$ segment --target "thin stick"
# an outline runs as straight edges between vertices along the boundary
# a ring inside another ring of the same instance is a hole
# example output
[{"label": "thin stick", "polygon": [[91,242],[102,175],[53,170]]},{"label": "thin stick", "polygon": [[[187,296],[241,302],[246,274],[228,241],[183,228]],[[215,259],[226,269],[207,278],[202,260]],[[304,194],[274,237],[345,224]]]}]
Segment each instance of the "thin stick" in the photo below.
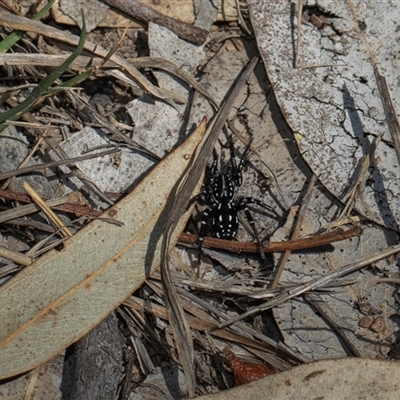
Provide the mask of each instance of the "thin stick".
[{"label": "thin stick", "polygon": [[[300,210],[299,209],[297,220],[291,237],[292,241],[298,239],[311,197],[312,192],[315,184],[317,180],[317,175],[313,174],[308,185],[307,190],[302,202]],[[287,249],[282,256],[277,270],[273,280],[271,288],[274,289],[277,287],[280,278],[284,268],[291,253],[291,250]]]},{"label": "thin stick", "polygon": [[0,257],[10,260],[20,265],[22,265],[26,266],[31,264],[32,262],[32,258],[25,255],[19,252],[16,252],[6,248],[2,246],[0,246]]},{"label": "thin stick", "polygon": [[184,39],[200,45],[204,43],[208,36],[208,31],[192,25],[183,22],[174,18],[164,15],[136,0],[101,0],[110,6],[115,8],[136,19],[146,23],[152,22],[167,28],[174,32],[180,37]]},{"label": "thin stick", "polygon": [[298,17],[297,36],[297,41],[296,52],[294,60],[294,68],[297,68],[298,66],[298,60],[300,52],[301,42],[301,28],[302,20],[303,6],[304,0],[300,0],[299,2]]},{"label": "thin stick", "polygon": [[[102,213],[102,211],[96,210],[86,205],[82,205],[74,203],[73,201],[67,202],[72,196],[68,196],[56,199],[48,200],[44,199],[48,204],[51,207],[56,210],[74,214],[78,216],[85,216],[94,218],[100,216]],[[33,203],[30,197],[24,194],[2,189],[0,187],[0,197],[8,200],[15,201],[23,203]],[[16,218],[16,214],[20,208],[25,206],[21,206],[13,210],[14,214],[9,210],[1,212],[0,215],[0,223],[7,221],[12,217]],[[29,214],[38,210],[37,205],[31,205],[35,208],[32,212],[31,209],[25,209],[23,215]],[[118,200],[121,196],[118,193]]]},{"label": "thin stick", "polygon": [[396,245],[387,248],[384,250],[362,258],[357,261],[331,273],[314,280],[312,280],[293,289],[285,290],[273,299],[238,316],[218,325],[218,329],[228,326],[247,317],[272,308],[284,303],[289,300],[311,291],[318,289],[335,280],[380,260],[400,252],[400,245]]},{"label": "thin stick", "polygon": [[340,337],[346,345],[352,352],[354,356],[359,357],[366,357],[367,355],[362,353],[359,349],[359,342],[352,331],[348,326],[343,327],[343,324],[346,324],[344,318],[338,315],[320,296],[313,294],[307,294],[305,297],[306,301],[310,303],[312,307],[316,309]]},{"label": "thin stick", "polygon": [[118,152],[120,149],[111,149],[106,151],[88,155],[75,157],[73,158],[55,161],[43,164],[39,164],[0,174],[0,180],[6,179],[10,177],[21,175],[27,173],[37,172],[37,171],[58,166],[72,163],[100,157]]},{"label": "thin stick", "polygon": [[367,212],[371,213],[372,211],[369,206],[366,202],[364,198],[364,192],[365,182],[367,178],[366,174],[371,163],[374,158],[374,154],[378,145],[384,135],[382,133],[375,138],[373,142],[369,147],[368,152],[363,158],[361,162],[361,167],[355,181],[352,186],[349,190],[345,197],[347,198],[346,204],[344,208],[338,218],[340,220],[345,218],[349,216],[356,202],[357,193],[364,207]]},{"label": "thin stick", "polygon": [[[344,231],[341,227],[330,232],[315,236],[280,242],[271,242],[263,246],[263,251],[268,253],[273,252],[283,252],[287,250],[299,250],[324,246],[336,242],[359,236],[363,233],[361,227],[353,227]],[[241,253],[241,252],[254,253],[260,251],[256,243],[231,241],[209,237],[204,237],[203,247],[208,248],[221,249],[232,252]],[[66,203],[64,198],[47,200],[48,205],[56,210],[74,214],[78,216],[85,216],[93,218],[99,217],[103,212],[87,206],[70,203]],[[5,222],[17,216],[15,213],[21,208],[22,216],[39,210],[36,205],[31,205],[29,209],[24,209],[25,206],[21,206],[11,212],[7,211],[0,213],[0,222]],[[33,201],[26,195],[6,190],[0,189],[0,197],[10,200],[26,203]],[[181,233],[179,240],[181,243],[196,244],[198,240],[197,236],[189,233]]]},{"label": "thin stick", "polygon": [[[283,252],[287,250],[298,250],[305,249],[327,245],[339,241],[362,235],[362,229],[359,227],[353,227],[346,230],[339,228],[331,232],[325,233],[321,235],[293,240],[284,242],[271,242],[263,246],[263,252]],[[259,251],[258,245],[255,243],[230,241],[216,238],[205,237],[202,246],[208,248],[221,249],[232,252],[245,252],[254,253]],[[193,244],[197,243],[198,239],[196,235],[185,233],[180,234],[179,242]]]},{"label": "thin stick", "polygon": [[26,191],[32,198],[32,199],[36,204],[50,220],[55,227],[60,230],[61,234],[65,237],[72,237],[73,235],[69,230],[63,223],[54,213],[51,209],[40,197],[28,183],[24,181],[23,186]]},{"label": "thin stick", "polygon": [[[11,220],[17,218],[39,211],[40,207],[34,204],[27,204],[29,205],[20,206],[16,208],[12,208],[12,209],[0,212],[0,224]],[[46,201],[47,207],[52,207],[56,205],[65,204],[68,200],[69,196],[64,196],[64,197],[53,199]]]}]

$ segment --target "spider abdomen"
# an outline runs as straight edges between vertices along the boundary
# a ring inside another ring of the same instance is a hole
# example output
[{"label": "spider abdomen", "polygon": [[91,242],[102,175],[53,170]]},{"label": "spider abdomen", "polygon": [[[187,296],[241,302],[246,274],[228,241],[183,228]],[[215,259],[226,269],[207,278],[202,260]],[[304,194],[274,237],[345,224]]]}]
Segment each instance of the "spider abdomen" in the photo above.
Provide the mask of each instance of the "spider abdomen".
[{"label": "spider abdomen", "polygon": [[237,234],[238,230],[239,220],[238,222],[237,212],[234,206],[230,201],[226,203],[219,203],[214,209],[212,213],[211,226],[212,233],[214,237],[222,239],[231,240],[235,238]]}]

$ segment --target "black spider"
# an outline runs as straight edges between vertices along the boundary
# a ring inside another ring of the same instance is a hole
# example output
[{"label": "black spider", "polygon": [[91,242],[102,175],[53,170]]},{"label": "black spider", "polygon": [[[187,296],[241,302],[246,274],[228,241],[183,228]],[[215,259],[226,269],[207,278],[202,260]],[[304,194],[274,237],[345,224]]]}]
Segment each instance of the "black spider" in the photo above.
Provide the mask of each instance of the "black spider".
[{"label": "black spider", "polygon": [[255,204],[268,210],[275,213],[270,207],[259,200],[252,197],[237,197],[237,192],[242,183],[242,171],[250,145],[250,143],[243,153],[238,166],[235,158],[232,137],[230,137],[230,165],[226,173],[218,169],[218,160],[215,152],[213,153],[214,159],[211,168],[207,185],[202,192],[195,197],[195,199],[203,198],[206,204],[206,207],[202,214],[201,225],[198,238],[199,242],[199,258],[200,256],[203,240],[211,219],[210,229],[213,237],[230,240],[233,240],[237,235],[239,223],[238,216],[238,211],[244,211],[247,219],[252,229],[257,242],[261,246],[255,223],[247,206],[249,204]]}]

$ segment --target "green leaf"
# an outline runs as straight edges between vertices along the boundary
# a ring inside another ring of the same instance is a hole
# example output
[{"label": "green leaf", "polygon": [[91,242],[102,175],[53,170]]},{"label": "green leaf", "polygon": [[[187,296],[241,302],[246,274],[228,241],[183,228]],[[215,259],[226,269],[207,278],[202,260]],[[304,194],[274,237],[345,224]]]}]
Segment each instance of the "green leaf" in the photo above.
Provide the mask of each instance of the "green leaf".
[{"label": "green leaf", "polygon": [[[4,123],[6,120],[13,121],[18,119],[32,108],[35,104],[47,91],[52,84],[67,70],[70,65],[82,52],[86,38],[86,26],[84,17],[82,14],[83,21],[80,39],[77,47],[75,51],[54,71],[41,81],[41,82],[21,104],[1,114],[0,115],[0,124]],[[4,124],[0,126],[0,132],[7,128]]]},{"label": "green leaf", "polygon": [[[21,39],[26,33],[25,31],[17,30],[8,35],[4,40],[3,39],[0,43],[0,53],[4,53],[7,51]],[[43,18],[46,13],[48,12],[55,2],[55,0],[51,0],[48,4],[39,11],[36,15],[32,17],[33,20],[38,21]]]}]

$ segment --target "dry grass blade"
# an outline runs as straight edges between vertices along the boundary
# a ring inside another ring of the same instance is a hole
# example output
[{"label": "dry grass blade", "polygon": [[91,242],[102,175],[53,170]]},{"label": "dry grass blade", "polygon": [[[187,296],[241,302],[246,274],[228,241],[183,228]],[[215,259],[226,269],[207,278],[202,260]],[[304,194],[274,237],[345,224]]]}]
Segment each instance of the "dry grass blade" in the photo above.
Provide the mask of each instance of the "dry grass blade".
[{"label": "dry grass blade", "polygon": [[[271,340],[271,343],[266,344],[252,338],[243,332],[233,332],[227,329],[217,329],[218,321],[207,314],[207,318],[203,318],[190,316],[186,317],[191,328],[203,332],[208,332],[213,336],[235,343],[255,349],[263,351],[268,351],[272,349],[276,351],[279,347],[277,343]],[[132,296],[124,302],[124,305],[141,312],[146,312],[166,320],[169,318],[169,314],[166,308],[154,303],[145,302],[145,300]]]},{"label": "dry grass blade", "polygon": [[0,257],[10,260],[18,264],[26,266],[26,265],[30,265],[32,262],[32,258],[18,252],[13,251],[2,246],[0,246]]},{"label": "dry grass blade", "polygon": [[353,209],[357,199],[356,195],[358,194],[358,196],[367,212],[372,213],[372,211],[369,206],[364,199],[364,195],[365,183],[367,179],[367,173],[369,168],[370,168],[374,158],[375,151],[384,134],[380,134],[375,138],[373,142],[369,147],[367,155],[363,157],[360,163],[360,168],[357,176],[352,185],[345,196],[346,204],[339,217],[338,218],[339,221],[348,217]]},{"label": "dry grass blade", "polygon": [[[165,59],[152,57],[140,57],[129,61],[135,68],[154,68],[169,72],[182,80],[199,92],[211,102],[215,108],[219,108],[217,102],[210,93],[187,72],[179,67],[171,61]],[[0,65],[14,66],[33,65],[47,67],[60,65],[66,57],[62,55],[42,54],[34,54],[9,53],[0,55]],[[81,71],[91,64],[99,65],[106,60],[99,57],[89,57],[81,55],[70,64],[70,69]],[[106,61],[104,66],[108,68],[116,68],[119,66],[114,62]]]},{"label": "dry grass blade", "polygon": [[[85,205],[76,204],[78,201],[76,197],[72,197],[69,195],[59,198],[48,200],[46,202],[49,206],[57,210],[72,213],[78,216],[85,216],[94,218],[101,216],[101,211],[97,210]],[[32,204],[29,204],[25,206],[20,206],[16,209],[0,212],[0,223],[8,221],[11,219],[27,215],[32,213],[38,211],[38,207]],[[26,195],[8,190],[0,189],[0,197],[10,200],[25,203],[31,203],[31,199]]]},{"label": "dry grass blade", "polygon": [[[253,328],[246,323],[238,323],[238,324],[229,328],[228,332],[229,334],[233,332],[241,337],[245,337],[251,341],[249,342],[243,340],[237,343],[242,343],[243,345],[250,346],[254,348],[254,344],[250,344],[254,339],[260,350],[260,346],[264,346],[264,350],[271,350],[275,356],[282,355],[286,360],[291,359],[296,362],[306,362],[310,360],[307,357],[274,340]],[[177,288],[183,306],[188,313],[195,316],[205,323],[204,330],[214,336],[214,331],[218,325],[220,320],[224,320],[226,316],[226,312],[218,309],[189,291],[187,291],[180,287]],[[281,361],[281,363],[287,364],[285,369],[289,368],[289,364]],[[281,370],[281,366],[277,366],[277,370]]]},{"label": "dry grass blade", "polygon": [[350,326],[346,326],[346,320],[340,316],[331,308],[327,302],[323,301],[320,296],[310,293],[305,296],[305,298],[323,317],[341,338],[346,345],[356,357],[360,357],[367,356],[363,352],[359,341],[351,330]]},{"label": "dry grass blade", "polygon": [[[65,59],[65,55],[43,54],[33,53],[35,54],[23,53],[8,53],[4,54],[0,54],[0,65],[21,66],[29,65],[33,66],[52,67],[58,67]],[[80,71],[88,67],[88,65],[97,65],[103,61],[104,59],[100,57],[90,57],[81,55],[70,64],[70,69]],[[105,66],[108,68],[116,68],[117,64],[110,62],[106,62]],[[18,88],[12,88],[12,90],[17,90]]]},{"label": "dry grass blade", "polygon": [[[35,33],[75,46],[79,43],[79,39],[77,36],[64,32],[48,25],[10,14],[5,13],[0,15],[0,25],[13,29],[18,29]],[[114,55],[109,59],[125,71],[145,90],[156,97],[164,100],[170,103],[171,94],[173,101],[185,102],[181,98],[154,86],[140,72],[127,61],[116,55]],[[102,47],[86,41],[85,44],[84,49],[91,52],[93,54],[103,58],[107,56],[109,52]],[[115,71],[115,72],[124,76],[121,71]]]},{"label": "dry grass blade", "polygon": [[355,262],[327,275],[299,286],[293,289],[282,291],[284,292],[273,299],[255,308],[225,322],[219,325],[218,329],[232,324],[247,317],[272,308],[277,306],[293,298],[322,287],[331,282],[339,278],[356,271],[366,266],[397,253],[400,252],[400,245],[395,245],[369,256],[364,257]]},{"label": "dry grass blade", "polygon": [[83,161],[89,159],[100,157],[118,152],[120,149],[113,149],[88,155],[76,157],[69,159],[65,159],[57,161],[47,163],[43,164],[39,164],[23,168],[13,171],[6,172],[0,175],[0,180],[1,180],[20,175],[27,173],[34,172],[48,168],[52,168],[57,166],[69,164],[76,162]]},{"label": "dry grass blade", "polygon": [[[21,31],[14,31],[8,36],[3,40],[0,43],[0,53],[3,53],[7,51],[23,37],[26,33],[27,32]],[[37,14],[32,17],[32,20],[38,21],[42,19],[55,3],[55,0],[51,0],[48,4],[41,9]]]},{"label": "dry grass blade", "polygon": [[177,189],[175,195],[175,199],[169,216],[163,232],[161,274],[171,322],[181,362],[188,384],[188,390],[189,396],[193,396],[195,387],[195,377],[192,339],[189,326],[186,321],[183,309],[179,302],[173,282],[169,271],[167,253],[171,234],[180,218],[182,213],[186,208],[193,193],[195,188],[199,183],[209,157],[230,110],[237,96],[243,87],[258,61],[255,57],[248,65],[242,74],[209,128],[195,161]]},{"label": "dry grass blade", "polygon": [[7,127],[3,123],[7,120],[15,120],[31,109],[41,98],[47,91],[52,84],[56,81],[75,59],[79,56],[83,49],[86,38],[85,18],[82,15],[82,30],[77,47],[73,53],[54,71],[44,78],[40,83],[30,94],[24,101],[13,108],[5,112],[0,115],[0,131],[5,129]]},{"label": "dry grass blade", "polygon": [[[171,198],[175,199],[163,231],[163,239],[161,251],[161,257],[162,261],[161,268],[161,273],[165,290],[165,296],[168,307],[170,323],[173,329],[178,351],[179,358],[186,376],[188,384],[188,391],[190,396],[194,395],[195,382],[194,359],[192,340],[190,330],[183,312],[182,308],[179,303],[168,268],[168,250],[170,247],[170,239],[176,225],[181,217],[181,210],[186,209],[186,205],[183,201],[182,188],[174,188]],[[199,134],[199,138],[202,138],[206,130],[206,119],[204,118],[198,128]],[[193,186],[183,193],[187,199],[187,203],[195,190],[196,185]],[[188,175],[182,177],[183,181]],[[177,208],[177,203],[181,207]],[[193,158],[190,162],[193,163]]]},{"label": "dry grass blade", "polygon": [[[313,188],[317,179],[317,176],[313,174],[307,188],[307,191],[303,199],[301,207],[298,214],[295,226],[293,230],[291,239],[293,240],[298,239],[302,226],[308,206],[310,201]],[[291,252],[290,250],[286,250],[282,256],[279,262],[278,268],[274,277],[271,287],[274,290],[277,286],[280,278]]]},{"label": "dry grass blade", "polygon": [[[53,250],[48,252],[0,288],[0,319],[8,322],[0,325],[0,380],[31,369],[53,357],[88,332],[129,296],[159,266],[162,230],[170,210],[165,201],[186,169],[199,137],[191,135],[187,140],[154,168],[146,178],[139,183],[135,190],[102,215],[106,218],[116,218],[125,224],[118,226],[95,220],[64,242],[64,249],[60,252]],[[189,209],[180,222],[169,241],[173,247],[190,214]]]},{"label": "dry grass blade", "polygon": [[171,61],[160,58],[152,57],[142,57],[135,59],[131,60],[131,63],[138,68],[145,68],[143,67],[160,69],[168,72],[176,76],[181,79],[196,90],[211,102],[214,106],[214,107],[218,108],[218,103],[208,91],[199,83],[187,72],[183,69],[179,67]]},{"label": "dry grass blade", "polygon": [[23,182],[23,186],[26,191],[31,197],[36,204],[43,212],[57,229],[60,229],[61,234],[65,237],[70,237],[73,235],[70,231],[63,223],[54,213],[48,205],[41,198],[27,182]]}]

